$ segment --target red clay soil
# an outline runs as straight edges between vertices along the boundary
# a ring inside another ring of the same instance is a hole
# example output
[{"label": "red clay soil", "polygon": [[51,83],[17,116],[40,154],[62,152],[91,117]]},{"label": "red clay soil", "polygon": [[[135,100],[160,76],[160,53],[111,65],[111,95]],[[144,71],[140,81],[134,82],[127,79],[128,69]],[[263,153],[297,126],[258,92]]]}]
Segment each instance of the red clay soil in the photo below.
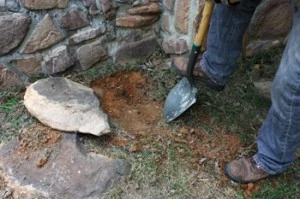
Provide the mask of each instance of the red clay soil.
[{"label": "red clay soil", "polygon": [[[132,152],[138,152],[142,150],[146,150],[153,146],[155,142],[160,141],[162,145],[167,145],[167,140],[183,145],[191,151],[189,158],[190,165],[195,169],[200,169],[208,161],[215,161],[222,172],[225,163],[235,158],[238,153],[243,150],[243,145],[238,136],[220,130],[219,132],[209,135],[205,134],[199,129],[195,129],[192,127],[182,127],[179,132],[175,132],[161,125],[157,125],[162,121],[162,116],[163,102],[158,102],[152,99],[149,95],[153,89],[151,85],[143,74],[139,72],[127,72],[123,71],[108,77],[95,80],[91,83],[91,87],[98,96],[102,104],[102,108],[109,116],[112,121],[116,124],[126,136],[120,137],[118,136],[111,138],[110,143],[120,147],[124,147],[130,144]],[[187,157],[186,151],[179,147],[178,151],[181,157]],[[222,181],[226,181],[226,178],[221,171],[220,173]],[[204,118],[209,124],[210,118]]]},{"label": "red clay soil", "polygon": [[102,104],[103,109],[116,123],[120,125],[120,128],[130,132],[143,131],[150,129],[154,126],[161,120],[162,112],[162,102],[157,102],[151,99],[148,94],[152,88],[145,78],[140,72],[119,72],[109,77],[96,80],[92,82],[91,87],[94,91],[99,97]]},{"label": "red clay soil", "polygon": [[[41,124],[38,124],[23,130],[18,137],[18,147],[17,154],[22,158],[27,159],[31,156],[30,155],[36,152],[40,152],[45,153],[46,150],[49,155],[51,151],[57,143],[61,140],[62,136],[61,132],[50,128]],[[47,154],[47,156],[39,158],[36,163],[37,168],[38,167],[43,167],[47,162],[49,157]]]}]

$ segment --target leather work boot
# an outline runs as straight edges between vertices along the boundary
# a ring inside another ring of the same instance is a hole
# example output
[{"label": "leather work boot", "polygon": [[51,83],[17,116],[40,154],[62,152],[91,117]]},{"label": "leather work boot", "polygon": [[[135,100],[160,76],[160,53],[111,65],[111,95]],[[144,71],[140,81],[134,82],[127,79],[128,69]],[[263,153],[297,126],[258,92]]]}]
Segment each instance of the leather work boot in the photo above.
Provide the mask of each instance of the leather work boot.
[{"label": "leather work boot", "polygon": [[260,168],[255,162],[252,157],[250,158],[243,158],[238,160],[234,160],[228,163],[225,167],[225,173],[229,179],[230,179],[235,182],[243,184],[245,183],[249,183],[258,181],[267,177],[271,175],[269,174]]},{"label": "leather work boot", "polygon": [[[200,65],[201,64],[197,61],[196,65],[194,67],[193,73],[192,75],[194,79],[204,82],[206,86],[213,90],[217,91],[221,91],[224,90],[225,86],[223,85],[219,85],[217,84],[209,78],[201,68]],[[171,67],[178,75],[182,76],[186,76],[186,73],[188,65],[188,59],[181,57],[179,57],[174,59],[171,65]]]}]

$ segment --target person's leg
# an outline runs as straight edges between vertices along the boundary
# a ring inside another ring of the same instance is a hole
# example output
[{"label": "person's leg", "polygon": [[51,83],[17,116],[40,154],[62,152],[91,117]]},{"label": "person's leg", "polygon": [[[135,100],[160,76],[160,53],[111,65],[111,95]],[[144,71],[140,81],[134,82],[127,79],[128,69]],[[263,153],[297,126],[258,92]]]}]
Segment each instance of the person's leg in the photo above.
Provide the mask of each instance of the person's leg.
[{"label": "person's leg", "polygon": [[202,69],[210,79],[218,85],[225,85],[229,76],[234,72],[236,65],[236,61],[240,54],[242,49],[242,42],[243,36],[250,22],[254,12],[257,6],[262,0],[244,0],[236,6],[226,6],[222,4],[216,4],[214,9],[208,34],[207,49],[204,53],[202,59],[200,63]]},{"label": "person's leg", "polygon": [[264,122],[260,130],[257,142],[258,148],[258,152],[252,158],[244,159],[246,158],[232,161],[225,166],[225,172],[231,180],[241,183],[246,183],[256,181],[268,176],[282,173],[296,158],[295,154],[298,147],[300,147],[300,10],[296,10],[295,12],[293,25],[288,42],[282,57],[280,65],[273,82],[271,95],[272,105]]},{"label": "person's leg", "polygon": [[257,142],[258,146],[258,152],[254,157],[254,159],[261,168],[270,174],[275,174],[282,173],[287,167],[291,163],[296,159],[295,153],[298,147],[300,147],[300,11],[297,11],[294,17],[294,22],[292,30],[278,70],[272,85],[272,94],[271,92],[272,105],[267,117],[260,131]]}]

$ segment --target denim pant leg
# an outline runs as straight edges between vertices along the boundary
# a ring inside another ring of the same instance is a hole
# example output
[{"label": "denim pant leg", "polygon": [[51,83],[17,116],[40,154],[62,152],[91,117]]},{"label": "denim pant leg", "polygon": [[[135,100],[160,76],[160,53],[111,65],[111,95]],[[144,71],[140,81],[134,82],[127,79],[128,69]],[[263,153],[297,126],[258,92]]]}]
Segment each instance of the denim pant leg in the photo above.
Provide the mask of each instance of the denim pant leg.
[{"label": "denim pant leg", "polygon": [[289,39],[282,57],[280,65],[273,82],[271,100],[272,98],[272,105],[261,129],[260,130],[257,142],[258,146],[258,152],[254,157],[254,159],[261,168],[270,174],[275,174],[282,173],[287,167],[290,164],[296,159],[295,153],[298,147],[300,147],[300,11],[296,11],[292,28]]},{"label": "denim pant leg", "polygon": [[208,34],[207,49],[203,55],[201,62],[202,69],[213,81],[219,85],[225,85],[229,76],[235,71],[236,61],[240,54],[242,49],[242,42],[243,36],[252,17],[256,7],[262,0],[244,0],[236,6],[226,6],[222,4],[216,4],[212,17],[210,26]]}]

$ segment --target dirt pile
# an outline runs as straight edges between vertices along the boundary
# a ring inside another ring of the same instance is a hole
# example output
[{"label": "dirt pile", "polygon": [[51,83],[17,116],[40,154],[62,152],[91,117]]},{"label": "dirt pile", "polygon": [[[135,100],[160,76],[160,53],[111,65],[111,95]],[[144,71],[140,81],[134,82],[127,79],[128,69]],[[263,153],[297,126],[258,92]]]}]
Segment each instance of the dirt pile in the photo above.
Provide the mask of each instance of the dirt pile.
[{"label": "dirt pile", "polygon": [[151,86],[144,76],[139,72],[119,72],[106,78],[96,80],[92,82],[91,87],[94,91],[100,98],[101,105],[106,113],[113,119],[120,128],[130,132],[144,131],[152,128],[156,126],[161,119],[162,113],[162,103],[155,101],[149,97],[149,92],[151,92]]}]

